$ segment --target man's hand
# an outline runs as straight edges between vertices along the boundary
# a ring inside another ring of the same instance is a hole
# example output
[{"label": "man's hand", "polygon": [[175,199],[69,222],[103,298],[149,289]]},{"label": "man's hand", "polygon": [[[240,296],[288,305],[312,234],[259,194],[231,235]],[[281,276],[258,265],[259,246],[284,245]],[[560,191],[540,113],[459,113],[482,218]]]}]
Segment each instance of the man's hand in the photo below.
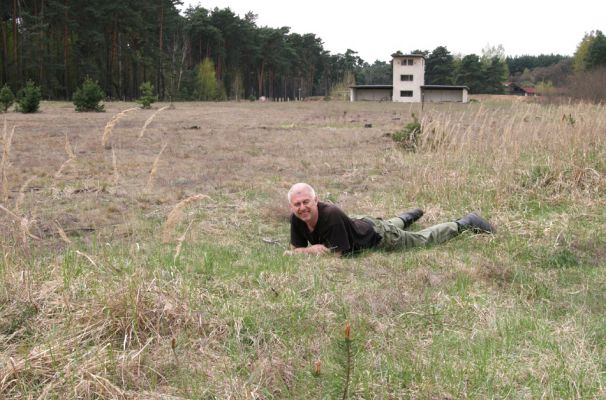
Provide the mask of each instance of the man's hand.
[{"label": "man's hand", "polygon": [[322,244],[317,244],[307,247],[293,248],[284,252],[284,255],[307,254],[315,254],[319,255],[330,254],[332,250]]},{"label": "man's hand", "polygon": [[325,246],[322,244],[316,244],[305,248],[306,252],[304,253],[313,254],[321,254],[330,253],[330,249]]}]

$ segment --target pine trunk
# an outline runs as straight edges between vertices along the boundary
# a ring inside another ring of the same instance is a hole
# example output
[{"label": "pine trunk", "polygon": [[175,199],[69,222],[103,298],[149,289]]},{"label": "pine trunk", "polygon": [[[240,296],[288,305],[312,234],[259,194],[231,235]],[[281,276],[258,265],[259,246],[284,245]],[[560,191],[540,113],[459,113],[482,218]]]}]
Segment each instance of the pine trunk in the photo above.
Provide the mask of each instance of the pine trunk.
[{"label": "pine trunk", "polygon": [[8,82],[8,48],[6,28],[4,21],[0,21],[0,26],[2,38],[2,81],[4,82]]},{"label": "pine trunk", "polygon": [[162,54],[163,56],[163,39],[164,17],[164,13],[163,0],[159,0],[160,6],[159,32],[159,47],[158,66],[157,85],[156,83],[158,94],[161,100],[163,99],[164,88],[163,71]]},{"label": "pine trunk", "polygon": [[[42,86],[44,83],[44,30],[41,26],[40,31],[38,55],[39,57],[39,84]],[[40,21],[41,25],[44,23],[44,7],[45,1],[41,0],[40,17]]]},{"label": "pine trunk", "polygon": [[64,32],[63,39],[64,55],[63,53],[64,59],[64,76],[65,98],[67,100],[69,100],[70,93],[69,90],[69,81],[68,60],[69,56],[68,39],[68,33],[69,35],[68,26],[68,0],[64,0]]},{"label": "pine trunk", "polygon": [[17,18],[17,10],[18,4],[17,0],[13,0],[13,10],[12,14],[13,32],[13,62],[15,66],[16,76],[16,80],[21,83],[21,78],[19,61],[18,56],[18,41]]},{"label": "pine trunk", "polygon": [[258,97],[261,97],[263,94],[263,85],[264,67],[264,63],[262,63],[258,75]]}]

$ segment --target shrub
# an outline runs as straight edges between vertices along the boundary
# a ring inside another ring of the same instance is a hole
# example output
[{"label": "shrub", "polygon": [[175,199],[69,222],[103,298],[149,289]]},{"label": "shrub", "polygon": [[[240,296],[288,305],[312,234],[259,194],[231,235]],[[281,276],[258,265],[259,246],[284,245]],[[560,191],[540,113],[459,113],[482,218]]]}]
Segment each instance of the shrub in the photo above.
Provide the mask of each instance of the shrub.
[{"label": "shrub", "polygon": [[13,93],[6,83],[2,89],[0,89],[0,108],[1,108],[3,112],[5,112],[11,107],[14,102],[15,98]]},{"label": "shrub", "polygon": [[17,98],[17,111],[24,113],[33,113],[38,111],[41,98],[41,91],[39,87],[35,85],[34,81],[28,80],[26,86],[19,91]]},{"label": "shrub", "polygon": [[407,150],[412,151],[416,150],[419,138],[422,131],[422,127],[416,115],[413,112],[412,115],[413,121],[406,124],[403,129],[392,134],[392,139]]},{"label": "shrub", "polygon": [[582,72],[576,75],[572,78],[565,93],[569,95],[570,97],[595,103],[603,102],[606,98],[606,66]]},{"label": "shrub", "polygon": [[151,104],[155,102],[157,99],[153,94],[154,88],[150,81],[146,81],[141,84],[139,88],[141,95],[137,101],[137,103],[141,104],[141,108],[147,109],[151,108]]},{"label": "shrub", "polygon": [[75,110],[79,112],[94,111],[100,112],[104,110],[104,106],[99,104],[100,102],[105,96],[104,92],[98,84],[90,78],[86,78],[81,88],[77,89],[73,96],[73,102],[75,106]]}]

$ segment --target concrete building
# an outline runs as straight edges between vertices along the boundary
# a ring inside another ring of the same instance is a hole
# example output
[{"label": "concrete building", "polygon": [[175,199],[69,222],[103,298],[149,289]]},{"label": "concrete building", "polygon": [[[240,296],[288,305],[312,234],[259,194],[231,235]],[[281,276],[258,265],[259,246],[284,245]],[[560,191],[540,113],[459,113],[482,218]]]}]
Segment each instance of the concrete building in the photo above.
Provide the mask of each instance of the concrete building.
[{"label": "concrete building", "polygon": [[393,85],[355,85],[350,87],[350,101],[387,101],[392,102]]},{"label": "concrete building", "polygon": [[423,55],[415,54],[406,55],[398,54],[392,54],[393,80],[393,85],[355,85],[350,87],[350,101],[382,101],[405,102],[458,102],[467,103],[469,87],[463,86],[441,85],[424,85],[425,59]]},{"label": "concrete building", "polygon": [[423,102],[457,102],[468,103],[468,92],[469,90],[467,86],[441,85],[425,85],[421,87]]},{"label": "concrete building", "polygon": [[421,88],[424,84],[425,58],[421,55],[404,55],[392,54],[393,81],[393,90],[392,101],[397,102],[421,102]]}]

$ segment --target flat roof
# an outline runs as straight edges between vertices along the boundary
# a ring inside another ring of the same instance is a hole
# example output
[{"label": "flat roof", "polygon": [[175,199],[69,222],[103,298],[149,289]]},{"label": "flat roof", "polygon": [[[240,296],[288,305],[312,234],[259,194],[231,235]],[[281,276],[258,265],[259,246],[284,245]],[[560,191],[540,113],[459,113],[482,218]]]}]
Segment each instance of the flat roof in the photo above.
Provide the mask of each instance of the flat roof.
[{"label": "flat roof", "polygon": [[364,89],[393,89],[393,85],[353,85],[348,87],[351,87],[349,88]]},{"label": "flat roof", "polygon": [[391,55],[394,58],[400,57],[413,58],[425,58],[425,56],[421,54],[399,54],[395,53]]},{"label": "flat roof", "polygon": [[469,90],[469,87],[465,86],[449,85],[425,85],[421,86],[422,89],[426,89],[433,90],[431,89],[442,90],[456,90],[465,89]]}]

